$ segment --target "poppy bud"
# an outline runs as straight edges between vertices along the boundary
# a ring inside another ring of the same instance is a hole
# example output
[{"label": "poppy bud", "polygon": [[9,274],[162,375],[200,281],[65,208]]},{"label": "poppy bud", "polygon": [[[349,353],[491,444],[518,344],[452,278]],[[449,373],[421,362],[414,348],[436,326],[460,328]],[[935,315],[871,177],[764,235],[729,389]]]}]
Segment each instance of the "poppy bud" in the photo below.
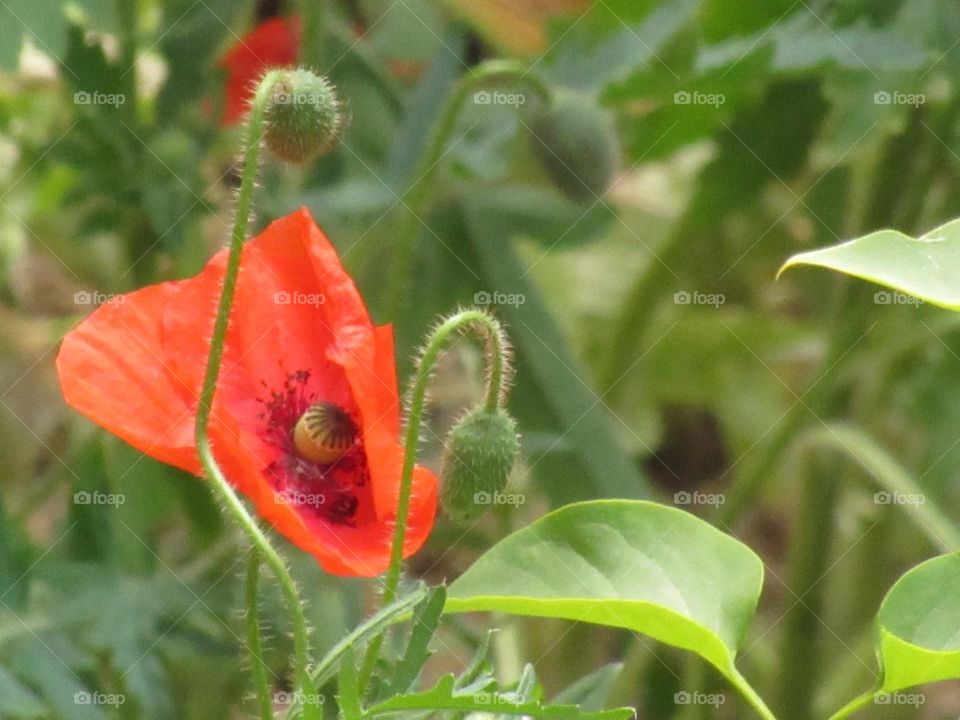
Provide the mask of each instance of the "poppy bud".
[{"label": "poppy bud", "polygon": [[534,154],[555,185],[570,199],[578,203],[591,202],[604,193],[612,182],[619,162],[619,143],[611,118],[595,102],[583,96],[569,93],[559,93],[548,103],[533,112],[529,125],[531,146]]},{"label": "poppy bud", "polygon": [[332,85],[324,78],[304,69],[284,71],[272,88],[265,115],[266,127],[264,135],[267,147],[281,159],[295,163],[303,163],[327,151],[335,144],[343,125],[343,118],[340,102]]},{"label": "poppy bud", "polygon": [[457,422],[448,435],[442,466],[441,503],[445,513],[456,522],[465,523],[477,519],[492,502],[495,495],[503,491],[520,447],[515,420],[503,409],[477,408],[469,412]]}]

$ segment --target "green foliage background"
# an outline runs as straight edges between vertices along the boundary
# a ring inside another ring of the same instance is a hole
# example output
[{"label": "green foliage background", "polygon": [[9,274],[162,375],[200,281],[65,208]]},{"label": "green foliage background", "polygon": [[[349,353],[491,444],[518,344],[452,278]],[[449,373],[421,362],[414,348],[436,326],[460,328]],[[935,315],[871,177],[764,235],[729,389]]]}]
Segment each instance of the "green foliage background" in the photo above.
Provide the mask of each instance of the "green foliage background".
[{"label": "green foliage background", "polygon": [[[509,324],[518,367],[510,406],[523,432],[523,459],[510,485],[527,502],[492,514],[466,532],[442,520],[411,570],[433,581],[454,578],[497,538],[566,503],[593,498],[650,498],[683,506],[755,548],[767,566],[765,593],[741,663],[784,718],[820,717],[874,680],[873,617],[887,588],[909,567],[940,550],[909,509],[876,501],[874,476],[809,437],[842,420],[899,461],[930,501],[955,518],[960,450],[960,320],[940,309],[886,301],[876,289],[812,269],[773,279],[787,256],[890,226],[916,236],[960,214],[958,107],[960,9],[950,0],[879,1],[599,0],[544,20],[542,52],[517,58],[553,88],[601,106],[615,129],[621,157],[610,191],[574,202],[558,191],[537,161],[533,92],[521,106],[467,103],[431,182],[425,212],[410,221],[407,201],[429,133],[452,86],[483,58],[510,56],[510,26],[490,29],[453,1],[325,2],[324,68],[347,103],[352,122],[340,148],[307,169],[265,165],[257,202],[259,226],[305,204],[340,249],[379,322],[397,323],[401,372],[436,316],[485,297],[516,299],[490,307]],[[74,415],[61,401],[52,366],[60,338],[102,297],[195,272],[227,236],[240,134],[219,128],[223,52],[272,7],[230,1],[6,0],[0,4],[0,566],[0,716],[15,718],[225,718],[251,712],[239,616],[243,547],[200,482],[140,455]],[[600,698],[637,705],[642,718],[741,717],[745,711],[731,691],[721,709],[677,706],[673,694],[693,686],[723,690],[723,680],[694,661],[626,632],[553,621],[515,620],[494,655],[507,681],[523,679],[517,649],[533,662],[546,696],[603,689]],[[358,622],[376,588],[323,575],[311,559],[290,551],[323,649]],[[446,426],[479,392],[479,355],[464,344],[451,354],[438,378],[426,460],[435,462]],[[428,667],[430,678],[467,661],[483,635],[475,624],[458,619]],[[276,593],[267,593],[268,656],[278,689],[289,683],[287,630]],[[870,708],[875,717],[939,717],[960,708],[955,687],[931,690],[924,708]],[[97,689],[126,695],[120,709],[74,703],[74,693]],[[122,494],[120,507],[74,503],[82,491]],[[77,103],[78,92],[123,95],[118,106]],[[823,551],[812,567],[795,550],[805,540]],[[405,243],[416,253],[411,267],[394,261]],[[681,503],[710,495],[724,499],[718,506]],[[815,664],[793,681],[783,668]],[[386,292],[400,271],[400,302]],[[566,689],[590,670],[595,683]]]}]

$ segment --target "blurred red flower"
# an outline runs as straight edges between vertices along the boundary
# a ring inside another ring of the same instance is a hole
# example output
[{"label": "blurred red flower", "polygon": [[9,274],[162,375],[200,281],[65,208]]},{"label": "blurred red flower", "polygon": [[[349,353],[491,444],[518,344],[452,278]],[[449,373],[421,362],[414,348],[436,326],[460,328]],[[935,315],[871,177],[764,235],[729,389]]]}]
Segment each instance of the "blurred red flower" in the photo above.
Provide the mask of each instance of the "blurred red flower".
[{"label": "blurred red flower", "polygon": [[[209,430],[215,457],[232,484],[250,499],[259,514],[300,548],[314,555],[327,572],[372,577],[388,567],[404,452],[398,442],[400,421],[392,328],[373,325],[364,303],[333,248],[304,208],[275,222],[245,245]],[[227,257],[224,249],[196,277],[153,285],[116,298],[96,310],[65,337],[56,363],[64,396],[72,407],[148,455],[198,475],[202,472],[194,444],[195,413]],[[335,462],[318,463],[297,452],[293,427],[309,407],[334,407],[348,427],[351,445]],[[435,513],[437,479],[428,469],[416,467],[405,554],[414,553],[428,537]]]},{"label": "blurred red flower", "polygon": [[229,126],[240,122],[247,111],[257,84],[264,72],[270,68],[290,66],[296,64],[299,54],[301,31],[299,17],[285,18],[274,17],[263,22],[240,39],[221,59],[220,66],[226,69],[227,75],[222,125]]}]

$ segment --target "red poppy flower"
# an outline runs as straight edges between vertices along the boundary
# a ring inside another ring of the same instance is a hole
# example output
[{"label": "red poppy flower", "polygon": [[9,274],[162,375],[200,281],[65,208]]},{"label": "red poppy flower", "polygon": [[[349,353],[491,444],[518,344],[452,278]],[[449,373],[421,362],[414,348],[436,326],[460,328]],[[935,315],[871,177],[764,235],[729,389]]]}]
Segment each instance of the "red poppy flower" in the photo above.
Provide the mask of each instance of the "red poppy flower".
[{"label": "red poppy flower", "polygon": [[225,127],[238,123],[247,111],[257,83],[265,71],[271,68],[290,66],[296,63],[299,55],[301,33],[300,20],[295,17],[285,19],[275,17],[263,22],[238,41],[221,59],[220,64],[228,73],[223,114],[221,123]]},{"label": "red poppy flower", "polygon": [[[388,567],[398,496],[403,451],[398,443],[399,407],[391,326],[374,326],[359,294],[333,248],[304,209],[275,222],[245,245],[209,430],[215,457],[231,482],[250,499],[259,514],[300,548],[313,554],[328,572],[373,577]],[[150,456],[198,475],[201,470],[194,443],[194,421],[227,255],[222,250],[193,278],[149,286],[105,303],[65,337],[56,363],[64,395],[70,406]],[[429,534],[435,512],[437,480],[428,469],[416,467],[405,554],[416,552]],[[331,423],[338,457],[309,458],[301,452],[293,429],[308,410]]]}]

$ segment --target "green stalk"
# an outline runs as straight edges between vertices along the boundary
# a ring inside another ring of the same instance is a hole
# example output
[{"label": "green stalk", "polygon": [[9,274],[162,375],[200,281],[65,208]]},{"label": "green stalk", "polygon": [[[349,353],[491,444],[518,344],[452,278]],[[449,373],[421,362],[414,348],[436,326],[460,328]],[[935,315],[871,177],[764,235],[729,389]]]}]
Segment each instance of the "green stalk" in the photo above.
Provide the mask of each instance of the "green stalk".
[{"label": "green stalk", "polygon": [[[405,429],[405,445],[395,529],[391,551],[391,557],[382,595],[382,605],[387,606],[395,600],[400,581],[409,512],[413,473],[425,409],[427,388],[435,366],[449,339],[465,331],[472,331],[485,342],[488,373],[485,407],[490,410],[500,407],[505,400],[507,373],[507,342],[501,326],[493,317],[484,311],[474,309],[461,311],[444,320],[432,333],[421,355],[410,397]],[[373,671],[383,643],[382,633],[369,644],[361,669],[360,686],[362,693]]]},{"label": "green stalk", "polygon": [[[309,642],[307,625],[297,588],[282,559],[237,495],[214,458],[208,433],[209,422],[224,351],[224,344],[237,282],[241,256],[252,206],[265,111],[272,87],[282,71],[269,71],[261,80],[253,100],[247,124],[247,145],[244,158],[244,170],[238,195],[236,216],[232,231],[229,252],[202,389],[198,403],[195,430],[195,436],[198,454],[213,489],[275,575],[288,606],[293,626],[296,674],[300,691],[305,695],[315,697],[317,693],[309,673]],[[304,720],[321,720],[321,712],[318,704],[307,702],[303,714]]]},{"label": "green stalk", "polygon": [[854,714],[860,710],[872,704],[878,691],[871,690],[859,696],[850,702],[831,716],[828,720],[842,720]]},{"label": "green stalk", "polygon": [[246,575],[245,601],[246,605],[247,641],[252,663],[251,668],[257,697],[259,713],[261,720],[272,720],[273,716],[272,702],[269,692],[269,685],[263,660],[263,650],[261,635],[258,601],[258,587],[260,559],[256,548],[251,548]]},{"label": "green stalk", "polygon": [[825,605],[824,588],[821,581],[826,568],[834,530],[833,513],[840,487],[835,476],[835,463],[826,462],[821,458],[814,458],[807,474],[799,515],[796,519],[796,536],[793,540],[789,571],[788,585],[796,601],[785,617],[783,641],[779,656],[785,659],[781,672],[778,698],[780,711],[787,720],[809,720],[813,717],[812,708],[814,693],[819,684],[823,672],[820,624],[819,617]]},{"label": "green stalk", "polygon": [[302,25],[301,52],[301,65],[320,73],[324,70],[323,4],[322,0],[302,0],[300,4],[300,10]]},{"label": "green stalk", "polygon": [[400,214],[393,224],[396,228],[393,248],[394,262],[386,287],[386,304],[396,316],[402,316],[409,300],[409,285],[417,248],[419,232],[418,224],[427,210],[427,206],[444,153],[466,101],[480,88],[495,81],[529,85],[542,99],[550,100],[550,89],[519,62],[508,60],[489,60],[478,65],[460,78],[451,91],[430,134],[425,148],[414,170],[411,184],[402,197],[397,209]]}]

